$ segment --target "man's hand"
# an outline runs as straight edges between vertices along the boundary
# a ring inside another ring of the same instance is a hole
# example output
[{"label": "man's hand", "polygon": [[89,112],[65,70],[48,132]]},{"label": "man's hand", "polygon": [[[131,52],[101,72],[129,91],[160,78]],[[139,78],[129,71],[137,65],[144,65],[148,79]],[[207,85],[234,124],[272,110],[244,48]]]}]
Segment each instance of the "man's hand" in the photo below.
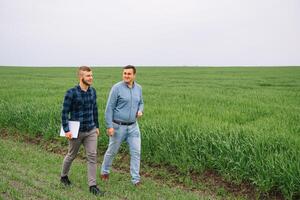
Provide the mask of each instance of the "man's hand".
[{"label": "man's hand", "polygon": [[108,128],[107,131],[108,136],[110,136],[110,137],[114,135],[114,128]]},{"label": "man's hand", "polygon": [[138,111],[136,115],[137,119],[138,118],[142,117],[143,113],[144,112]]},{"label": "man's hand", "polygon": [[96,128],[96,133],[98,137],[100,134],[99,128]]},{"label": "man's hand", "polygon": [[72,138],[72,134],[70,130],[69,132],[65,133],[66,138],[69,140],[73,139]]}]

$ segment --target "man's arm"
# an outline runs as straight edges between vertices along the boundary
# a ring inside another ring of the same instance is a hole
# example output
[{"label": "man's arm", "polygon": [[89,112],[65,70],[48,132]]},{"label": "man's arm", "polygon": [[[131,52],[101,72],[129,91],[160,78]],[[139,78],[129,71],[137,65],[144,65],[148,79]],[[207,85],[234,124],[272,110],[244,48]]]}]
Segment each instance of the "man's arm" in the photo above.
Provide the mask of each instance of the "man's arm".
[{"label": "man's arm", "polygon": [[113,119],[113,111],[116,106],[117,100],[117,89],[114,87],[112,87],[112,88],[109,95],[107,102],[106,108],[105,110],[105,114],[106,128],[111,128],[113,127],[112,123]]},{"label": "man's arm", "polygon": [[144,104],[142,92],[142,88],[141,87],[140,94],[140,100],[138,108],[138,117],[142,116],[142,115],[144,111]]},{"label": "man's arm", "polygon": [[95,97],[95,101],[93,102],[95,102],[93,106],[93,116],[97,131],[97,135],[98,135],[100,134],[99,129],[98,113],[97,100],[97,96],[96,91],[97,90],[93,89]]},{"label": "man's arm", "polygon": [[66,92],[64,99],[62,111],[62,117],[61,117],[63,129],[66,132],[64,133],[70,132],[69,126],[68,124],[69,118],[69,114],[72,102],[72,93],[70,90]]},{"label": "man's arm", "polygon": [[95,97],[95,102],[93,106],[93,113],[94,121],[97,129],[98,128],[99,128],[98,113],[97,100],[97,96],[95,88],[94,90],[93,88]]}]

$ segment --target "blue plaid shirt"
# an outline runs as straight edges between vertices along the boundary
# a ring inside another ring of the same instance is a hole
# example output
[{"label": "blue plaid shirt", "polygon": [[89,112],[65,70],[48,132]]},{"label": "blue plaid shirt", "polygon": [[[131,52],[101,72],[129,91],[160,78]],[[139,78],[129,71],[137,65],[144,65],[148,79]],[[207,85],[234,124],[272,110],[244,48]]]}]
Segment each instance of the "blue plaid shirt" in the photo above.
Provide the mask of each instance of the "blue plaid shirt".
[{"label": "blue plaid shirt", "polygon": [[95,88],[89,87],[86,92],[82,90],[79,85],[78,85],[73,88],[69,89],[66,93],[64,99],[62,113],[62,125],[65,132],[70,131],[68,124],[68,120],[75,121],[80,121],[80,127],[79,131],[83,132],[84,131],[88,131],[95,127],[99,128],[98,116],[97,99]]}]

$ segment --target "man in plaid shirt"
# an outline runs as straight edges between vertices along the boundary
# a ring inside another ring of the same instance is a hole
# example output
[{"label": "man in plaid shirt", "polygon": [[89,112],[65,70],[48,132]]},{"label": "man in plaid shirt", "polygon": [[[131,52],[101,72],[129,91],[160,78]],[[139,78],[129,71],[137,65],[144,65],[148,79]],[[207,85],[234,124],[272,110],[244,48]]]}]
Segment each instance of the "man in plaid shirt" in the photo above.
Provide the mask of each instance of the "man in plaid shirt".
[{"label": "man in plaid shirt", "polygon": [[[65,186],[71,185],[68,175],[71,165],[77,154],[79,150],[81,144],[83,144],[86,152],[88,164],[88,183],[90,192],[96,195],[103,195],[103,192],[100,191],[96,184],[97,154],[97,138],[99,134],[98,109],[97,106],[97,98],[95,89],[91,87],[93,80],[93,76],[91,68],[86,66],[83,66],[78,69],[79,84],[66,92],[64,99],[62,113],[62,124],[66,137],[69,141],[69,145],[68,152],[64,159],[62,168],[61,177],[61,181]],[[68,124],[69,120],[76,121],[80,121],[80,126],[78,136],[77,138],[72,138],[72,133],[69,128]]]}]

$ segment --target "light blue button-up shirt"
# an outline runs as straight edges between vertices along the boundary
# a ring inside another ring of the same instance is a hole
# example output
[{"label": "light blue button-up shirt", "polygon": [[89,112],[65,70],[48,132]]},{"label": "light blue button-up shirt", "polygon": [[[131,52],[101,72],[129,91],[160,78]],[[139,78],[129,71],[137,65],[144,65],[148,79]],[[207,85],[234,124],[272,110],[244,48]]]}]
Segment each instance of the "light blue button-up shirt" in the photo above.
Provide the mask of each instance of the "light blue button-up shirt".
[{"label": "light blue button-up shirt", "polygon": [[132,88],[129,88],[127,84],[123,81],[116,83],[112,88],[110,92],[106,107],[105,113],[106,127],[108,128],[112,128],[113,126],[112,124],[113,120],[124,122],[135,122],[136,120],[136,115],[138,111],[143,112],[144,106],[142,94],[142,87],[138,84],[134,82]]}]

